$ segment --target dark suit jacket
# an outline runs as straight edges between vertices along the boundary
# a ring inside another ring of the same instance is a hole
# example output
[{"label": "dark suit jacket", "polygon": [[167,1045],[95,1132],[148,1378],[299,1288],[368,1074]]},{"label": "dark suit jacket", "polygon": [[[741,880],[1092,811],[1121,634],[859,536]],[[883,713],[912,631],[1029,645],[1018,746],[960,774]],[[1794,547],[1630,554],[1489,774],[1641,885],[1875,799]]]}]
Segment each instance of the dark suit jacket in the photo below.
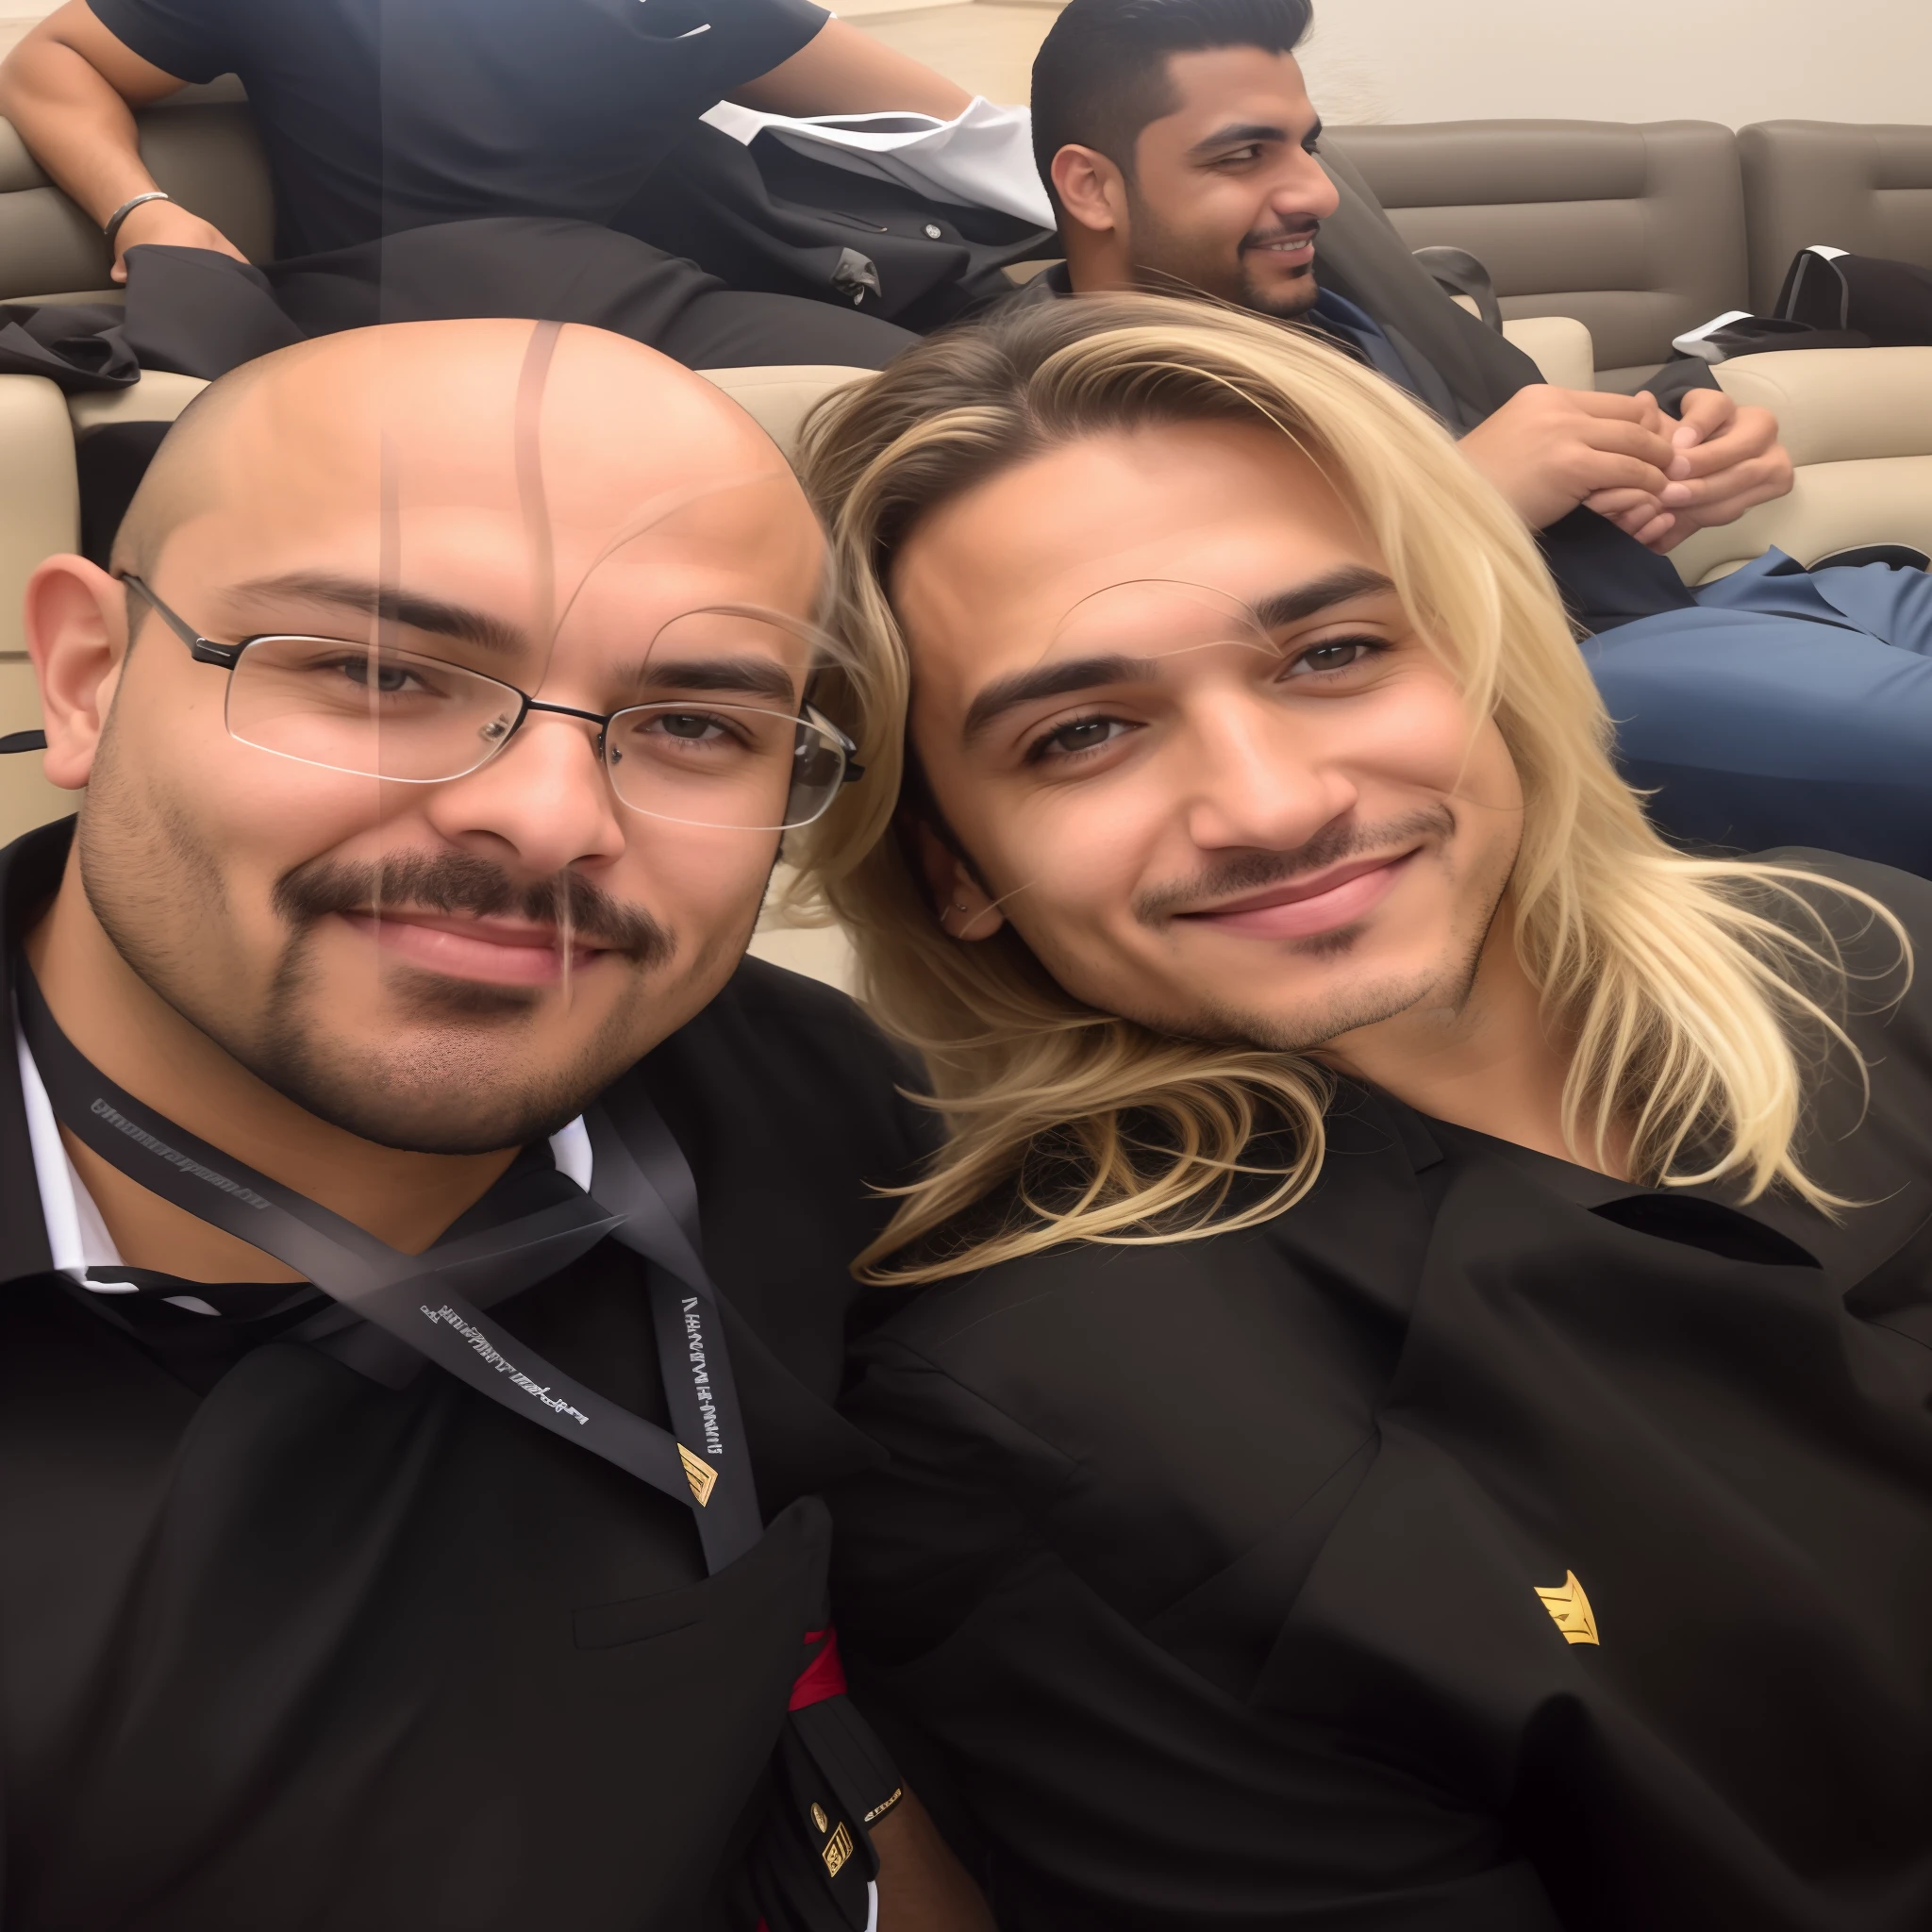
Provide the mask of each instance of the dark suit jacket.
[{"label": "dark suit jacket", "polygon": [[1456,303],[1416,259],[1358,173],[1332,148],[1320,158],[1341,197],[1336,213],[1323,223],[1318,242],[1317,273],[1321,282],[1366,310],[1391,338],[1414,377],[1423,399],[1458,434],[1477,425],[1524,387],[1544,380],[1535,363],[1504,337]]},{"label": "dark suit jacket", "polygon": [[[1475,426],[1523,388],[1544,379],[1527,356],[1454,301],[1416,260],[1360,175],[1341,156],[1329,151],[1321,158],[1341,198],[1337,212],[1322,225],[1316,270],[1323,283],[1367,311],[1389,337],[1414,378],[1420,395],[1458,435]],[[1574,620],[1592,634],[1646,616],[1695,604],[1673,565],[1592,511],[1580,508],[1537,534],[1540,545]],[[1688,387],[1710,384],[1708,369],[1699,362],[1687,376],[1676,363],[1658,373],[1664,396],[1674,399]]]}]

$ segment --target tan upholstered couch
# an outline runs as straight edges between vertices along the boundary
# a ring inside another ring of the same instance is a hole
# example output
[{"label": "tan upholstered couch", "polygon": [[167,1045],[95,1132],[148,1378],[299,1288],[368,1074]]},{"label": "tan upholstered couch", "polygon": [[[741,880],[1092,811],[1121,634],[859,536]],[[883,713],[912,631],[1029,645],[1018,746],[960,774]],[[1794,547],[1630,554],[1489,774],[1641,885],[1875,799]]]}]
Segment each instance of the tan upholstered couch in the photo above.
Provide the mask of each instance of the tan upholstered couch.
[{"label": "tan upholstered couch", "polygon": [[1572,315],[1592,332],[1599,388],[1630,390],[1673,355],[1671,338],[1730,308],[1768,313],[1793,254],[1813,242],[1932,265],[1932,127],[1774,121],[1733,132],[1718,124],[1683,121],[1643,124],[1513,120],[1329,128],[1323,137],[1362,174],[1410,246],[1457,245],[1478,255],[1490,269],[1506,318]]}]

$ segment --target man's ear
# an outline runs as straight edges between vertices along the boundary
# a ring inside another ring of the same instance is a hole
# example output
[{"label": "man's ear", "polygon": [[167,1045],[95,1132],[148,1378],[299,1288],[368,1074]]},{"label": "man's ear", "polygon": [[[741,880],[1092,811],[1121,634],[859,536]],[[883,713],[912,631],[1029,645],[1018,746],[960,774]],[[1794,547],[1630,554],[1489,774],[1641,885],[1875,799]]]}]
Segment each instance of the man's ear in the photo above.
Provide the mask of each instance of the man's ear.
[{"label": "man's ear", "polygon": [[1114,235],[1124,241],[1127,235],[1128,207],[1124,179],[1119,167],[1096,149],[1069,143],[1055,154],[1050,170],[1053,186],[1066,219],[1096,236]]},{"label": "man's ear", "polygon": [[77,555],[58,555],[43,561],[30,578],[25,594],[25,622],[28,648],[37,674],[48,747],[42,767],[50,783],[67,790],[86,787],[125,652],[125,599],[123,587],[104,571]]},{"label": "man's ear", "polygon": [[1006,924],[996,903],[979,884],[962,860],[924,820],[915,823],[913,833],[922,869],[937,907],[941,924],[952,939],[968,941],[989,939]]}]

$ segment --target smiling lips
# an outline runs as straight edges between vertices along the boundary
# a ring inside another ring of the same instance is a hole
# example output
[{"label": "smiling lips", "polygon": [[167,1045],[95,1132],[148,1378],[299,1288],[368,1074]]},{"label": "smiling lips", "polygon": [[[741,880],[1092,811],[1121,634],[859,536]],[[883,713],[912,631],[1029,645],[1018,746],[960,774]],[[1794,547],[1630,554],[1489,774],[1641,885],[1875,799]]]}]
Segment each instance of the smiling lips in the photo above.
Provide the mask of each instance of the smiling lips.
[{"label": "smiling lips", "polygon": [[1333,932],[1366,916],[1393,889],[1421,847],[1399,854],[1349,862],[1207,909],[1176,916],[1238,936],[1273,940],[1305,939]]},{"label": "smiling lips", "polygon": [[1280,264],[1292,267],[1306,265],[1313,260],[1318,229],[1311,227],[1298,232],[1247,244],[1244,252],[1251,254],[1270,254]]},{"label": "smiling lips", "polygon": [[[341,915],[350,925],[402,960],[446,977],[503,985],[542,985],[561,982],[565,969],[565,951],[558,927],[515,921],[387,908],[380,913],[354,912]],[[569,970],[578,973],[608,949],[590,944],[575,944],[569,948]]]}]

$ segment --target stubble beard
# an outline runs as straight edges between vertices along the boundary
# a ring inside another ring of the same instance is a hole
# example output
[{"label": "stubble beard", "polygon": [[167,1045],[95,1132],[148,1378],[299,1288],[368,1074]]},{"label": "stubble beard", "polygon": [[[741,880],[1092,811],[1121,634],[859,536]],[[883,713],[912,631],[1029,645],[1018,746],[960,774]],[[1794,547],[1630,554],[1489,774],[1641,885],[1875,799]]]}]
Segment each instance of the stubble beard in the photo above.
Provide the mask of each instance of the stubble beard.
[{"label": "stubble beard", "polygon": [[1245,252],[1238,252],[1231,267],[1224,257],[1197,251],[1178,231],[1169,228],[1138,195],[1129,191],[1136,281],[1149,292],[1181,295],[1204,295],[1275,320],[1293,321],[1306,314],[1321,295],[1313,263],[1287,288],[1271,296],[1265,295],[1251,273]]},{"label": "stubble beard", "polygon": [[606,954],[609,966],[630,971],[634,989],[611,1001],[608,1016],[565,1063],[529,1073],[525,1048],[545,1002],[558,998],[558,989],[476,985],[398,965],[383,971],[384,1014],[370,1014],[384,1043],[364,1046],[328,1028],[313,942],[322,913],[312,893],[304,905],[300,876],[324,868],[296,868],[276,889],[277,908],[290,928],[265,998],[252,1014],[231,999],[222,974],[230,956],[206,944],[231,913],[231,899],[217,854],[184,810],[137,782],[113,752],[111,723],[96,759],[77,834],[82,886],[98,924],[128,968],[160,999],[257,1079],[321,1121],[379,1146],[433,1155],[470,1156],[529,1144],[559,1130],[636,1058],[637,1007],[655,970],[677,950],[673,937],[640,913],[620,925],[628,952]]},{"label": "stubble beard", "polygon": [[[1154,1030],[1208,1042],[1288,1055],[1314,1056],[1349,1034],[1396,1019],[1425,1004],[1451,1016],[1462,1013],[1474,992],[1487,945],[1507,891],[1514,856],[1490,883],[1465,924],[1452,924],[1448,959],[1414,974],[1339,986],[1324,999],[1286,1015],[1207,998],[1184,1014],[1122,1014]],[[1364,835],[1339,828],[1334,839],[1313,841],[1297,855],[1258,854],[1223,869],[1209,885],[1213,896],[1260,890],[1300,872],[1311,872],[1348,858],[1352,852],[1415,833],[1435,833],[1445,846],[1455,831],[1454,816],[1446,808],[1425,810]],[[1366,921],[1304,940],[1283,943],[1291,958],[1316,962],[1346,961],[1369,928]],[[1158,924],[1161,912],[1158,901],[1136,909],[1144,924]],[[1191,898],[1202,893],[1202,884],[1192,882],[1173,897]]]}]

